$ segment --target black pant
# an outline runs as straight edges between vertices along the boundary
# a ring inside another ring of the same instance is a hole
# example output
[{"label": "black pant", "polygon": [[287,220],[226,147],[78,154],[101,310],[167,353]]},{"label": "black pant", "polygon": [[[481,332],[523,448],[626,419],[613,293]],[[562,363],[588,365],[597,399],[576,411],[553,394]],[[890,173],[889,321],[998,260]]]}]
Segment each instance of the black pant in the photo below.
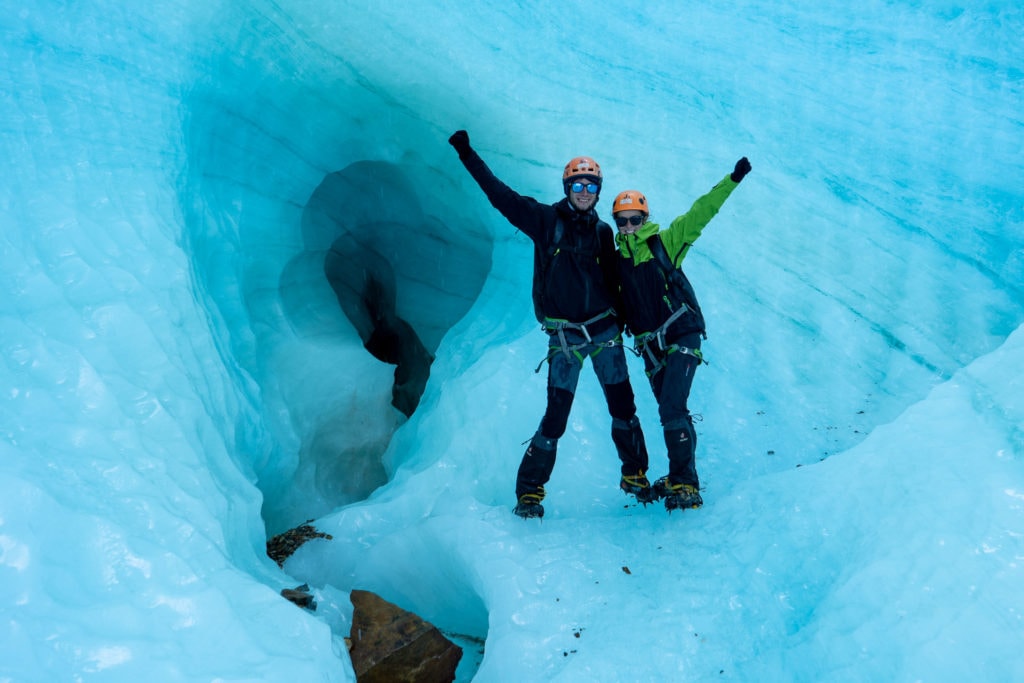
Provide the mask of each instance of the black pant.
[{"label": "black pant", "polygon": [[[628,369],[618,329],[610,320],[605,329],[593,333],[590,342],[580,333],[573,330],[564,330],[565,346],[556,333],[549,333],[549,345],[547,407],[539,427],[522,459],[517,476],[516,493],[518,498],[524,493],[540,491],[550,478],[555,462],[558,439],[564,434],[584,360],[589,359],[603,391],[612,420],[613,438],[623,464],[623,471],[635,474],[637,470],[647,471],[647,455],[636,414],[635,398],[628,376]],[[616,431],[628,433],[617,436]]]},{"label": "black pant", "polygon": [[652,346],[653,359],[645,352],[645,366],[650,379],[650,384],[659,406],[659,415],[663,428],[669,463],[669,478],[673,483],[689,484],[699,488],[699,482],[695,464],[695,454],[697,437],[687,405],[695,373],[701,362],[698,357],[680,350],[671,350],[672,344],[699,351],[701,339],[699,333],[684,336],[669,344],[669,351]]}]

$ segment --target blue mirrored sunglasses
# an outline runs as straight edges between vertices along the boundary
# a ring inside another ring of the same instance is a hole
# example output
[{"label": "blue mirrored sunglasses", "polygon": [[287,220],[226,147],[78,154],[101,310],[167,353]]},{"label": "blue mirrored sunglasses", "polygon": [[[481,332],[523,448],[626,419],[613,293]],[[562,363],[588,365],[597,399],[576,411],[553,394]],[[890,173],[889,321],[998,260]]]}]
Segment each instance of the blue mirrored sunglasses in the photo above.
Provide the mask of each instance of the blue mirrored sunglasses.
[{"label": "blue mirrored sunglasses", "polygon": [[584,183],[578,181],[571,184],[571,191],[577,193],[581,192],[585,189],[591,194],[597,194],[600,188],[599,184],[593,183]]}]

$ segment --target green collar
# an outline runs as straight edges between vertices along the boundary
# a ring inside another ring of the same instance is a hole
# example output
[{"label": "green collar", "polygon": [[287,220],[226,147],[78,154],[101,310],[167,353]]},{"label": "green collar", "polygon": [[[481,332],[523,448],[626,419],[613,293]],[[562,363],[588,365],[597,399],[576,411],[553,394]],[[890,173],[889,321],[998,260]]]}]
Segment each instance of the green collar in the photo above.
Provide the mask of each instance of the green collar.
[{"label": "green collar", "polygon": [[658,223],[648,221],[648,222],[642,225],[637,232],[631,235],[624,234],[619,231],[616,235],[616,240],[620,247],[624,245],[628,246],[629,250],[635,253],[637,244],[646,244],[646,240],[653,235],[661,231]]}]

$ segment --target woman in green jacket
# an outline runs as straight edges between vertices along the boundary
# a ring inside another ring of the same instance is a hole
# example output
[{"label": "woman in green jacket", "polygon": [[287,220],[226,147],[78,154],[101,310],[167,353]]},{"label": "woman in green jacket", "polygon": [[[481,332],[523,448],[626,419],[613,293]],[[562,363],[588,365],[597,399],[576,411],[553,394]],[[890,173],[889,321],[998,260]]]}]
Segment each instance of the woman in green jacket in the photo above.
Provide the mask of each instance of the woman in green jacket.
[{"label": "woman in green jacket", "polygon": [[693,204],[689,211],[673,220],[666,230],[648,220],[650,215],[645,195],[635,190],[622,191],[614,200],[612,211],[618,230],[616,242],[618,248],[625,318],[628,330],[633,334],[637,351],[644,357],[646,371],[657,403],[669,459],[669,473],[652,485],[654,499],[664,498],[666,509],[698,508],[703,504],[695,462],[696,434],[687,405],[694,374],[702,359],[700,347],[705,331],[704,320],[692,287],[680,267],[690,247],[752,167],[745,156],[737,162],[733,171]]}]

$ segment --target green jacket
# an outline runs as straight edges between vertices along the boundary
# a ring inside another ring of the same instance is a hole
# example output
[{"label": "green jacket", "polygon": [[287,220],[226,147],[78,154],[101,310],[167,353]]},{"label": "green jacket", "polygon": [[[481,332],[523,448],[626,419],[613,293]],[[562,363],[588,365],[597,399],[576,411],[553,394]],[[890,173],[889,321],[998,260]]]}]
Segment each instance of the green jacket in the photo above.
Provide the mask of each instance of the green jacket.
[{"label": "green jacket", "polygon": [[[659,234],[667,252],[677,269],[693,244],[710,221],[717,213],[738,184],[727,175],[707,193],[695,201],[688,211],[674,219],[666,230],[661,231],[658,223],[647,222],[634,234],[617,233],[615,239],[619,251],[621,280],[626,322],[633,334],[651,332],[659,328],[682,303],[671,296],[666,278],[646,243],[650,235]],[[698,308],[690,315],[685,315],[672,324],[672,336],[703,331],[703,321]]]},{"label": "green jacket", "polygon": [[[690,247],[701,235],[703,230],[720,209],[738,184],[728,174],[707,193],[695,201],[686,213],[674,219],[666,230],[660,232],[662,242],[675,266],[678,268]],[[660,224],[648,221],[633,235],[617,233],[615,239],[621,256],[632,260],[634,267],[654,257],[645,243],[647,239],[660,231]]]}]

